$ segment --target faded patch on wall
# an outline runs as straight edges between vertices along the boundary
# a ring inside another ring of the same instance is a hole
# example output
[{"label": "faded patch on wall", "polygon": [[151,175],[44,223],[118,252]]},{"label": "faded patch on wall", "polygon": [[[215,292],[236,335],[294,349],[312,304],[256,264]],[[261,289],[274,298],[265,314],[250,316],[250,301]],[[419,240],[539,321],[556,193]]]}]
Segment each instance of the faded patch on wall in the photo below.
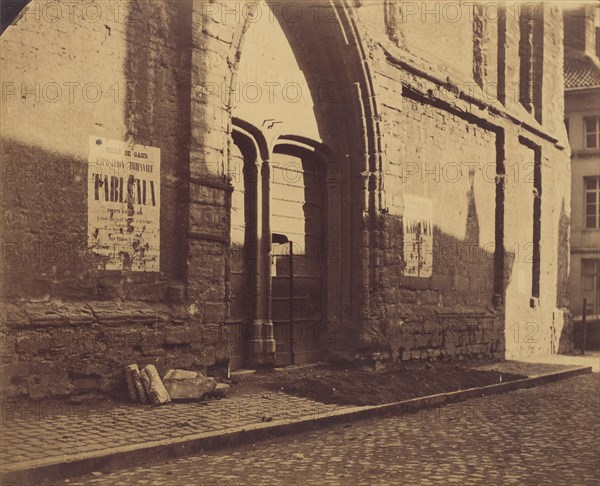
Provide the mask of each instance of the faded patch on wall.
[{"label": "faded patch on wall", "polygon": [[101,268],[108,270],[160,271],[160,152],[159,148],[90,136],[89,142],[88,173],[88,249],[103,257]]},{"label": "faded patch on wall", "polygon": [[403,227],[404,239],[404,260],[406,264],[403,272],[405,276],[422,277],[431,277],[433,265],[433,203],[432,199],[405,194],[404,199]]}]

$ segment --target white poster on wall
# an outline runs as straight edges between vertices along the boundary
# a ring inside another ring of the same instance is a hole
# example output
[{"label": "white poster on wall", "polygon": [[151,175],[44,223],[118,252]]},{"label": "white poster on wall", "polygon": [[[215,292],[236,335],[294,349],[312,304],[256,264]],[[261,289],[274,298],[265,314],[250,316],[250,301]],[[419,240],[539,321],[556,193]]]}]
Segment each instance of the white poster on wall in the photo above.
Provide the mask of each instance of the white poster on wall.
[{"label": "white poster on wall", "polygon": [[101,268],[108,270],[159,271],[160,267],[160,148],[138,145],[116,140],[112,140],[94,136],[89,137],[88,174],[88,249],[102,257]]},{"label": "white poster on wall", "polygon": [[419,277],[431,277],[433,266],[433,203],[432,199],[423,197],[405,194],[404,197],[403,226],[404,244],[404,260],[406,264],[403,273],[406,276]]}]

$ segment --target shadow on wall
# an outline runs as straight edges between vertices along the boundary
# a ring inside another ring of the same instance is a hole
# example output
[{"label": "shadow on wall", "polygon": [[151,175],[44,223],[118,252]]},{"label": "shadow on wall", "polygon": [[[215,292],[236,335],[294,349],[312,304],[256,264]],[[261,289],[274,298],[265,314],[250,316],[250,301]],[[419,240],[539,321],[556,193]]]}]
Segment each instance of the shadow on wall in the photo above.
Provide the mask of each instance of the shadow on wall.
[{"label": "shadow on wall", "polygon": [[[161,151],[161,213],[161,275],[124,272],[99,272],[103,258],[87,252],[87,161],[55,152],[44,146],[35,146],[13,140],[2,139],[1,152],[3,162],[2,205],[5,210],[2,224],[4,235],[2,288],[4,297],[43,297],[79,300],[92,299],[111,299],[165,301],[165,274],[169,275],[177,288],[185,278],[186,260],[184,234],[187,227],[187,175],[189,168],[190,125],[191,1],[170,2],[165,4],[142,0],[132,2],[131,14],[126,17],[127,52],[124,67],[127,83],[124,103],[128,132],[121,135],[138,143],[159,147]],[[89,136],[75,118],[63,120],[73,138],[86,140]],[[56,128],[50,120],[43,128],[47,136],[55,133]],[[104,115],[100,112],[96,121],[99,127]],[[75,78],[86,74],[75,70],[72,74]],[[165,40],[164,46],[155,41],[163,36]],[[48,47],[50,53],[58,47]]]},{"label": "shadow on wall", "polygon": [[[188,223],[188,187],[191,127],[191,109],[192,19],[192,0],[180,0],[176,2],[155,2],[148,0],[132,0],[126,20],[127,53],[124,68],[126,81],[125,100],[126,139],[133,139],[135,143],[161,147],[161,271],[166,261],[180,280],[185,281],[186,261],[185,233]],[[166,228],[164,223],[172,218],[172,227]],[[174,213],[166,214],[165,208],[171,208]]]},{"label": "shadow on wall", "polygon": [[87,229],[87,202],[86,167],[80,160],[53,153],[41,148],[6,139],[0,145],[0,158],[4,161],[2,177],[1,206],[3,210],[3,244],[1,289],[3,298],[41,298],[45,296],[60,298],[97,298],[97,290],[94,283],[100,258],[86,253]]},{"label": "shadow on wall", "polygon": [[386,215],[384,221],[385,242],[380,272],[380,285],[372,299],[371,318],[362,334],[358,351],[369,360],[391,362],[408,359],[480,358],[485,356],[503,358],[506,347],[504,303],[495,306],[497,289],[502,289],[504,295],[511,274],[515,256],[512,252],[504,255],[504,268],[500,275],[495,269],[496,254],[494,242],[481,242],[479,221],[472,179],[468,195],[468,211],[464,239],[457,238],[441,231],[439,227],[434,226],[434,242],[432,252],[433,269],[431,277],[413,277],[403,275],[406,262],[403,255],[404,239],[402,216]]},{"label": "shadow on wall", "polygon": [[480,227],[475,198],[474,184],[475,170],[471,167],[469,170],[469,176],[471,183],[470,191],[467,193],[468,201],[468,208],[465,237],[465,242],[475,245],[480,245]]},{"label": "shadow on wall", "polygon": [[1,224],[3,235],[0,288],[2,299],[55,299],[67,301],[104,300],[108,299],[165,302],[168,298],[168,277],[138,272],[118,272],[102,270],[106,258],[88,251],[87,202],[87,165],[85,161],[8,139],[2,139],[0,146],[0,158],[4,160],[0,201],[3,217]]}]

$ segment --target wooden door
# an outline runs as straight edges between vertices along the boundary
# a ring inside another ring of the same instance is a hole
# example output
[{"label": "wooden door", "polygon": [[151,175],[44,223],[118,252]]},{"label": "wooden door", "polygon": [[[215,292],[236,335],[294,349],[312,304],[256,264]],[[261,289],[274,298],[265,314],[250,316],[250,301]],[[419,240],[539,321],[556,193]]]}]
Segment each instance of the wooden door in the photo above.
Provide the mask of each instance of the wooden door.
[{"label": "wooden door", "polygon": [[[320,361],[319,347],[323,302],[323,287],[322,278],[324,263],[322,258],[323,236],[323,191],[324,183],[319,165],[312,154],[293,155],[278,153],[274,153],[272,163],[271,190],[271,233],[284,234],[293,244],[293,343],[295,362],[299,364]],[[276,356],[276,365],[290,364],[290,273],[289,244],[273,244],[272,287],[272,317],[277,345]]]}]

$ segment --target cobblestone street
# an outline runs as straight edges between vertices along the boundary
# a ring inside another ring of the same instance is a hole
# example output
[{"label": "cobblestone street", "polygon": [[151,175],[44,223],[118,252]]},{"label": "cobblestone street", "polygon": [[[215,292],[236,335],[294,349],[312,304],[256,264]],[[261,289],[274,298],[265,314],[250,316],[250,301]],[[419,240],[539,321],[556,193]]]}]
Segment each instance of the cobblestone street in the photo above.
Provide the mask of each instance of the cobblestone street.
[{"label": "cobblestone street", "polygon": [[600,375],[594,374],[569,379],[553,384],[477,399],[411,415],[371,419],[247,445],[240,447],[171,461],[148,467],[140,467],[100,476],[90,476],[69,482],[73,484],[302,484],[482,484],[490,485],[529,484],[600,485],[600,466],[598,454],[600,395]]}]

